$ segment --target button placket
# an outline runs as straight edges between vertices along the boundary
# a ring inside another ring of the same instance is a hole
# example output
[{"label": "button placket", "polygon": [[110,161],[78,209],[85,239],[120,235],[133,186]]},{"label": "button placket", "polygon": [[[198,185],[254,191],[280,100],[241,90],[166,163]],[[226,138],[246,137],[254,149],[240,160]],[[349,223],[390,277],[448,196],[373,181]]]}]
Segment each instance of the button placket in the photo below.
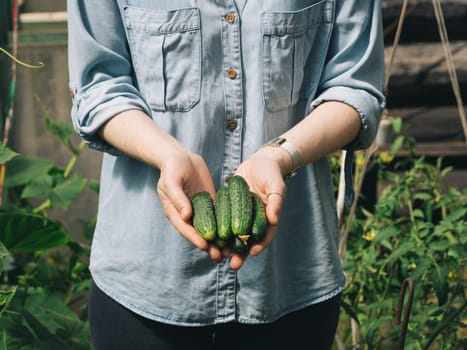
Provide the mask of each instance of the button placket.
[{"label": "button placket", "polygon": [[239,26],[240,20],[233,3],[227,7],[222,15],[222,41],[224,74],[226,126],[223,175],[233,173],[241,162],[242,127],[243,109],[243,101],[241,61],[240,30]]},{"label": "button placket", "polygon": [[[241,162],[242,148],[243,108],[243,97],[241,61],[240,28],[240,19],[233,1],[222,1],[218,0],[217,3],[221,12],[220,17],[222,29],[221,38],[222,48],[224,91],[225,105],[224,154],[222,171],[223,181],[227,182],[229,178],[233,175]],[[224,319],[235,314],[236,308],[236,274],[235,270],[230,269],[228,261],[218,265],[218,276],[217,303],[218,317]]]}]

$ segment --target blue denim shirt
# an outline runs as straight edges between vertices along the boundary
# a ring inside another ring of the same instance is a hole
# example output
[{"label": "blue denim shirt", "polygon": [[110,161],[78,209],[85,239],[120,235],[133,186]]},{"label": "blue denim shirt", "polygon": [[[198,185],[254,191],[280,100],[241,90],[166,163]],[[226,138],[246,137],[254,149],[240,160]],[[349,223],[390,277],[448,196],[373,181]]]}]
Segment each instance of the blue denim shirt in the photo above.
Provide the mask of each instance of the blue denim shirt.
[{"label": "blue denim shirt", "polygon": [[264,0],[260,1],[246,0],[68,0],[70,86],[74,94],[72,117],[76,131],[91,147],[104,151],[98,217],[92,248],[90,269],[98,286],[117,301],[140,315],[166,323],[181,325],[207,325],[235,320],[244,323],[261,323],[270,322],[287,313],[330,298],[342,290],[345,280],[337,252],[339,235],[333,188],[327,159],[322,159],[301,168],[297,176],[287,180],[287,192],[275,241],[258,257],[249,257],[239,271],[231,270],[227,261],[217,264],[177,233],[165,216],[155,190],[160,171],[120,153],[102,140],[95,131],[117,113],[130,109],[142,109],[160,126],[205,159],[217,187],[262,144],[291,128],[320,103],[327,100],[338,100],[351,105],[360,113],[362,128],[355,145],[360,148],[368,147],[374,139],[384,102],[383,89],[384,67],[380,1],[358,0]]}]

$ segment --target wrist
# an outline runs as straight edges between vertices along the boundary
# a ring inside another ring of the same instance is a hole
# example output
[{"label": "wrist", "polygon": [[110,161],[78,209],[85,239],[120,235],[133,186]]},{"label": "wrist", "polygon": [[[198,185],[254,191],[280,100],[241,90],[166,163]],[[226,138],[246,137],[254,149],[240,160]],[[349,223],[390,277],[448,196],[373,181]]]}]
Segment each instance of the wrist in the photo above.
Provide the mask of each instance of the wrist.
[{"label": "wrist", "polygon": [[274,154],[278,157],[276,159],[281,169],[281,172],[284,178],[292,177],[295,176],[301,164],[300,154],[294,144],[293,144],[283,137],[276,137],[262,146],[260,149],[266,149],[273,154]]},{"label": "wrist", "polygon": [[169,147],[165,147],[163,152],[156,152],[155,158],[157,158],[157,161],[155,161],[155,167],[162,171],[165,167],[165,165],[173,162],[177,162],[180,164],[186,164],[186,162],[190,162],[194,155],[191,151],[176,143],[169,143]]}]

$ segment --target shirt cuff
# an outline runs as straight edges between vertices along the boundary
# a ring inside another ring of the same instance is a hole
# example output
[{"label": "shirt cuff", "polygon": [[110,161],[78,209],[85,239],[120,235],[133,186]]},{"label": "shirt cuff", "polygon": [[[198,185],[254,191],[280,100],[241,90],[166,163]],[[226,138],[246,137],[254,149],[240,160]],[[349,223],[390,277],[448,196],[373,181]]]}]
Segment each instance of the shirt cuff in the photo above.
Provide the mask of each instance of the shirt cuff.
[{"label": "shirt cuff", "polygon": [[74,128],[78,135],[87,143],[90,148],[117,156],[123,153],[115,148],[104,140],[99,134],[98,131],[107,121],[116,115],[127,110],[141,110],[149,114],[148,109],[138,103],[138,99],[125,97],[127,96],[115,97],[99,103],[90,103],[94,107],[87,110],[79,107],[81,98],[75,95],[72,108],[72,119]]}]

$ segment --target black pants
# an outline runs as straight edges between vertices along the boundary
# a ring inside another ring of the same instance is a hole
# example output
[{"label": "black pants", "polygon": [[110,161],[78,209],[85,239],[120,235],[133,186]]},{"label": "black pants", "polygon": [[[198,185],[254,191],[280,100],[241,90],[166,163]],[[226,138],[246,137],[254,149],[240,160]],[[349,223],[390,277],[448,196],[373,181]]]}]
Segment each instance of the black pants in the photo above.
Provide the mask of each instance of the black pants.
[{"label": "black pants", "polygon": [[200,327],[185,327],[169,325],[147,319],[130,311],[116,302],[101,291],[93,282],[90,287],[89,304],[89,317],[92,343],[94,350],[198,350],[230,349],[241,350],[283,349],[290,350],[302,349],[323,350],[331,349],[337,325],[339,315],[340,295],[331,299],[285,316],[273,323],[262,325],[247,325],[234,322],[220,325]]}]

